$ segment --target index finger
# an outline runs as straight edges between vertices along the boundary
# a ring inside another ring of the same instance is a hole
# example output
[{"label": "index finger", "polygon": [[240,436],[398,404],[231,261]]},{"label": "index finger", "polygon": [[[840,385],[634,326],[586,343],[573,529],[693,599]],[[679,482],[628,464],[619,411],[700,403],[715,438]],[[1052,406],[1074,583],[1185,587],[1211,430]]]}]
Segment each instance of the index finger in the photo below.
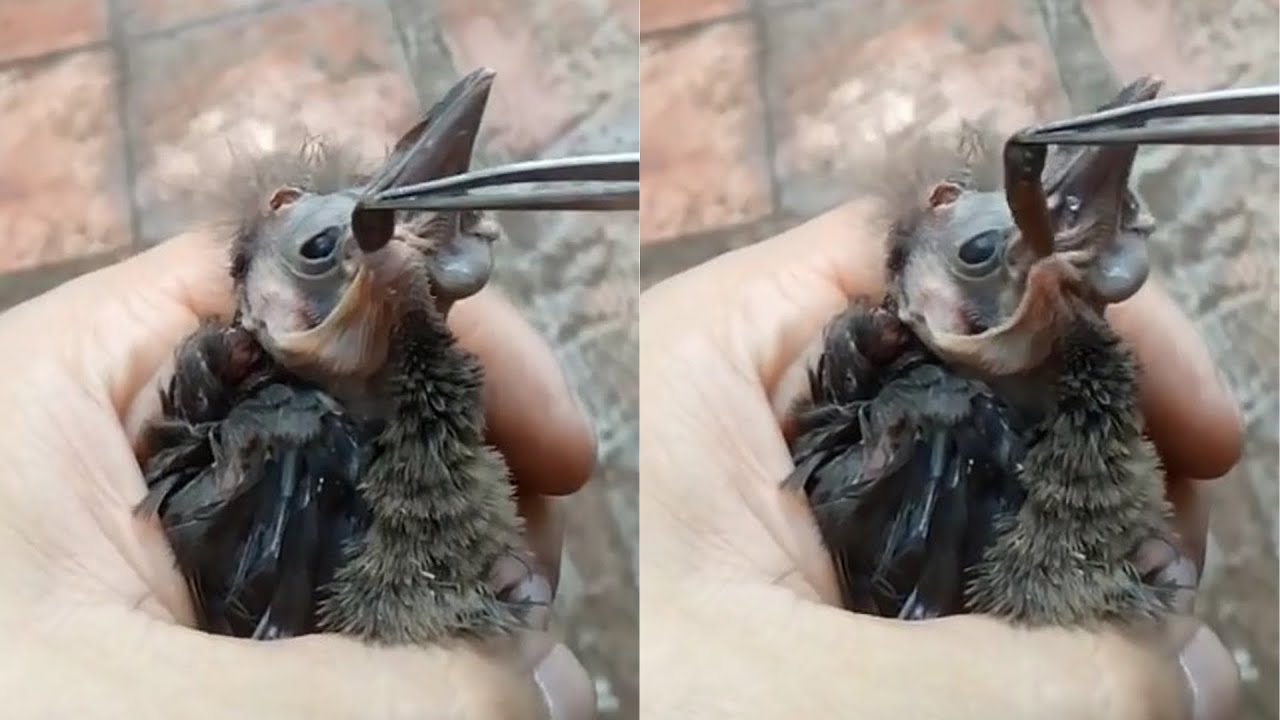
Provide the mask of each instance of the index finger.
[{"label": "index finger", "polygon": [[[757,292],[776,301],[752,304],[751,324],[760,331],[758,341],[749,347],[755,369],[767,389],[775,385],[820,333],[822,327],[856,297],[876,297],[883,292],[884,232],[877,230],[873,204],[855,200],[768,240],[719,257],[690,272],[685,281],[707,284],[726,306],[733,303],[724,299]],[[1208,350],[1188,319],[1154,281],[1150,281],[1128,301],[1109,308],[1108,318],[1133,351],[1139,367],[1139,399],[1148,424],[1148,432],[1172,475],[1196,478],[1218,477],[1239,461],[1244,433],[1238,408],[1219,377]]]}]

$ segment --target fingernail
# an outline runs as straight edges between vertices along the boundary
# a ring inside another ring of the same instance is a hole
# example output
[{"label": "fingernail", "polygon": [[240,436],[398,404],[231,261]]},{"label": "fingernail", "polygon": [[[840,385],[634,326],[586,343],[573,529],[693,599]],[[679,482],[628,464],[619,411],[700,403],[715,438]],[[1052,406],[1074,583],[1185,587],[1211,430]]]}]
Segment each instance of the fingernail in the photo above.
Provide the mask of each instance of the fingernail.
[{"label": "fingernail", "polygon": [[1231,654],[1211,630],[1202,626],[1180,653],[1179,661],[1192,696],[1192,720],[1226,720],[1236,717],[1239,700],[1239,673]]},{"label": "fingernail", "polygon": [[546,630],[550,622],[551,612],[550,607],[554,599],[554,594],[549,580],[536,572],[533,567],[533,559],[524,559],[507,556],[497,562],[491,574],[490,582],[501,600],[522,606],[523,616],[528,627],[535,630]]},{"label": "fingernail", "polygon": [[1186,614],[1191,614],[1194,610],[1198,580],[1198,573],[1194,562],[1186,556],[1179,555],[1176,561],[1157,572],[1154,579],[1155,584],[1166,587],[1174,588],[1174,606],[1177,611]]},{"label": "fingernail", "polygon": [[1176,546],[1165,540],[1152,540],[1143,544],[1138,551],[1135,562],[1144,579],[1157,586],[1173,589],[1174,607],[1180,613],[1189,614],[1193,611],[1199,578],[1196,564],[1188,557],[1180,552]]},{"label": "fingernail", "polygon": [[542,694],[551,720],[593,720],[596,716],[596,700],[594,686],[587,672],[564,644],[557,644],[535,668],[534,679]]}]

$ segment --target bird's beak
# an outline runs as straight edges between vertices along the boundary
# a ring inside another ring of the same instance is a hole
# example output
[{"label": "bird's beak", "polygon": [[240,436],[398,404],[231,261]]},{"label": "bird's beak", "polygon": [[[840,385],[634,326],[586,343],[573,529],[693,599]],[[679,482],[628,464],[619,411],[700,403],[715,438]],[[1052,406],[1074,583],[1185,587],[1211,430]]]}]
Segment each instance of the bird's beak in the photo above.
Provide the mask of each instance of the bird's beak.
[{"label": "bird's beak", "polygon": [[[363,199],[375,198],[383,191],[401,186],[462,173],[468,171],[495,74],[492,69],[482,68],[471,73],[455,84],[441,100],[434,105],[422,120],[399,140],[391,156],[367,187]],[[375,252],[383,248],[390,240],[394,231],[395,210],[367,208],[358,203],[352,214],[352,230],[362,251]]]},{"label": "bird's beak", "polygon": [[1136,145],[1081,148],[1053,171],[1052,176],[1046,178],[1045,186],[1051,220],[1054,227],[1054,250],[1072,249],[1071,238],[1098,240],[1096,230],[1103,233],[1116,229],[1119,216],[1128,196],[1128,185],[1137,151]]},{"label": "bird's beak", "polygon": [[[1107,304],[1119,302],[1133,295],[1146,281],[1149,271],[1146,242],[1155,224],[1141,209],[1137,199],[1128,187],[1138,148],[1137,143],[1112,145],[1063,147],[1057,149],[1061,159],[1050,166],[1044,179],[1054,239],[1054,252],[1074,259],[1097,298]],[[1107,107],[1115,107],[1154,99],[1161,88],[1160,80],[1144,78],[1125,87]]]}]

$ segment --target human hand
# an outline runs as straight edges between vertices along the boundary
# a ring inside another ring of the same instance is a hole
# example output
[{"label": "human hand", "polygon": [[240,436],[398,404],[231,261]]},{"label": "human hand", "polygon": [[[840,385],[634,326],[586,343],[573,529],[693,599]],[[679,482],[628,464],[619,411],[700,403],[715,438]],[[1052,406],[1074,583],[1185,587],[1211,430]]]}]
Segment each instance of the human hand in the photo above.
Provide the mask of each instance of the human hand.
[{"label": "human hand", "polygon": [[[853,202],[769,241],[718,258],[649,289],[641,298],[642,477],[641,656],[645,712],[655,717],[742,718],[810,717],[1049,718],[1213,718],[1233,716],[1239,687],[1236,667],[1218,639],[1192,618],[1174,618],[1165,637],[1144,645],[1113,630],[1090,633],[1055,628],[1025,630],[979,615],[904,623],[840,610],[833,570],[803,498],[778,489],[792,464],[781,426],[792,401],[803,391],[804,375],[824,325],[857,296],[877,296],[882,290],[882,247],[863,228],[870,227],[869,205]],[[1241,420],[1195,330],[1152,281],[1137,295],[1108,313],[1114,327],[1131,343],[1143,369],[1139,392],[1151,435],[1166,464],[1184,554],[1198,567],[1203,561],[1207,516],[1197,480],[1225,474],[1241,453]],[[1199,574],[1183,561],[1185,575]]]},{"label": "human hand", "polygon": [[[198,234],[170,241],[123,263],[86,275],[0,315],[0,508],[0,634],[6,639],[0,667],[0,696],[14,717],[346,718],[431,717],[472,720],[495,718],[586,718],[594,715],[594,690],[583,668],[549,632],[529,632],[503,648],[462,643],[433,649],[375,648],[345,637],[320,635],[265,643],[210,635],[185,627],[194,621],[186,591],[158,524],[138,519],[132,511],[145,492],[135,453],[141,427],[158,412],[160,383],[172,370],[173,351],[203,316],[226,315],[233,309],[224,246]],[[550,601],[556,591],[563,529],[553,497],[574,492],[588,479],[595,457],[593,433],[545,344],[502,297],[488,290],[456,306],[449,320],[461,343],[479,356],[486,369],[486,404],[491,440],[505,453],[516,481],[537,573],[518,591],[533,600]]]}]

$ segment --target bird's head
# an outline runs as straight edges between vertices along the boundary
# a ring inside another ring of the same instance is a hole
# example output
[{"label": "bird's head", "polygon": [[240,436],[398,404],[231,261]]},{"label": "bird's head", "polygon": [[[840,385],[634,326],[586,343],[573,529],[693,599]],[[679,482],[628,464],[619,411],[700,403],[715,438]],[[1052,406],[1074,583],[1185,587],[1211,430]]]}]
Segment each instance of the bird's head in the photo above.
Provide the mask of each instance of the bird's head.
[{"label": "bird's head", "polygon": [[[247,188],[250,211],[243,211],[234,246],[232,274],[237,287],[240,320],[281,364],[305,375],[360,376],[374,373],[385,361],[391,330],[402,303],[422,300],[411,288],[427,288],[441,318],[455,301],[477,293],[488,281],[492,268],[491,244],[497,237],[492,225],[474,211],[400,213],[359,209],[359,200],[370,186],[395,187],[467,171],[494,73],[482,69],[461,80],[423,119],[400,139],[381,169],[372,174],[355,171],[356,164],[339,149],[309,142],[300,154],[259,160]],[[363,225],[384,225],[388,236],[374,247],[362,247]]]},{"label": "bird's head", "polygon": [[[888,259],[889,295],[900,316],[938,355],[988,375],[1011,375],[1035,369],[1050,353],[1056,335],[1081,307],[1096,310],[1131,297],[1145,281],[1149,270],[1145,242],[1154,227],[1128,186],[1137,146],[1055,148],[1049,152],[1042,178],[1048,204],[1052,242],[1023,236],[1015,223],[1001,181],[999,145],[971,130],[958,148],[942,156],[932,152],[932,176],[905,197],[899,192],[890,235]],[[1157,94],[1159,83],[1144,79],[1125,88],[1107,107],[1150,99]]]}]

